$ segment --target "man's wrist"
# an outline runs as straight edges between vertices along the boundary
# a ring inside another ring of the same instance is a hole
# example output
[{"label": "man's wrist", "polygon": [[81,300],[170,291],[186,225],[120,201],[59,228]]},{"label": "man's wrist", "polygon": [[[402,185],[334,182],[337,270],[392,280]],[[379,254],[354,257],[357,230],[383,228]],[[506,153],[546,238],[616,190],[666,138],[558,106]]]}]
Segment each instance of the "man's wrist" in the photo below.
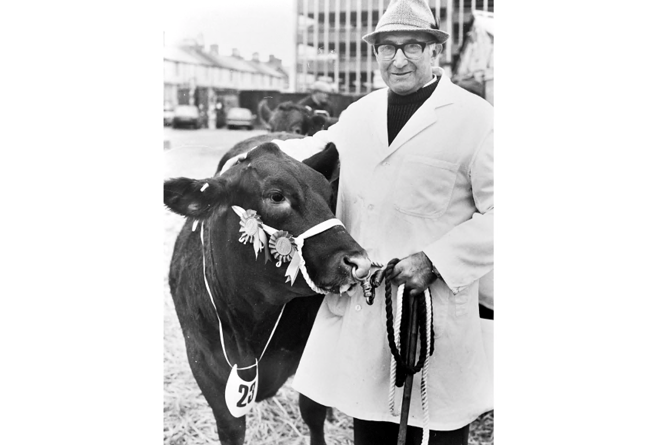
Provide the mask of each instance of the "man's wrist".
[{"label": "man's wrist", "polygon": [[429,264],[430,262],[431,271],[434,275],[435,274],[438,279],[443,279],[441,275],[435,266],[429,258],[428,257]]}]

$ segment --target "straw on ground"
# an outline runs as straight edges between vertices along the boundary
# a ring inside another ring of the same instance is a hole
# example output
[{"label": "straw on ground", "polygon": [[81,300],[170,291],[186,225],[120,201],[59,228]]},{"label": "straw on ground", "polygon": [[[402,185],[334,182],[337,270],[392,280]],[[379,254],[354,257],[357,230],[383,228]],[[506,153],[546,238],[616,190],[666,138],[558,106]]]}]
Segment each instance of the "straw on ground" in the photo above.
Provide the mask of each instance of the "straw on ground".
[{"label": "straw on ground", "polygon": [[[164,287],[164,445],[219,445],[214,417],[192,375],[187,360],[184,341],[169,290],[167,273],[174,243],[177,234],[183,224],[183,218],[166,210],[165,216],[164,257],[165,264]],[[297,391],[292,390],[290,379],[279,391],[274,398],[257,403],[246,417],[246,444],[263,445],[309,445],[309,430],[302,420],[299,412]],[[326,421],[325,430],[326,441],[330,445],[353,445],[352,418],[334,409],[334,419]],[[493,445],[494,414],[490,412],[483,415],[471,425],[469,445]]]}]

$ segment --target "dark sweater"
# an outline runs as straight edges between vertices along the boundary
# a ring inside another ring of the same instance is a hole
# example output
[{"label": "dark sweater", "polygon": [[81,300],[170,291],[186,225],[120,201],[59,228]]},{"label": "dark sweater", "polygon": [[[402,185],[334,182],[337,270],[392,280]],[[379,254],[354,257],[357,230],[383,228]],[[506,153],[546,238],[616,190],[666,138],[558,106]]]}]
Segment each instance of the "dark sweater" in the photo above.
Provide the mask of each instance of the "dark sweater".
[{"label": "dark sweater", "polygon": [[388,143],[390,145],[399,132],[412,116],[435,90],[441,77],[437,77],[437,80],[428,86],[424,87],[413,93],[406,95],[399,95],[389,90],[388,99],[387,121]]}]

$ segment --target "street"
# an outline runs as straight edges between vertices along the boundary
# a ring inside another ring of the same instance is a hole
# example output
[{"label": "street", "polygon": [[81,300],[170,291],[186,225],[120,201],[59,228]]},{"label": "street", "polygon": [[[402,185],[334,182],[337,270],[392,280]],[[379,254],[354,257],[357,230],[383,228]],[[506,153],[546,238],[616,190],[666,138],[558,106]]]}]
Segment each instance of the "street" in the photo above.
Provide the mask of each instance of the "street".
[{"label": "street", "polygon": [[202,179],[213,175],[220,159],[234,144],[250,137],[266,133],[266,130],[239,130],[217,129],[213,130],[207,129],[194,130],[190,129],[174,129],[170,127],[164,127],[164,138],[166,142],[164,150],[164,178],[177,177],[181,176]]}]

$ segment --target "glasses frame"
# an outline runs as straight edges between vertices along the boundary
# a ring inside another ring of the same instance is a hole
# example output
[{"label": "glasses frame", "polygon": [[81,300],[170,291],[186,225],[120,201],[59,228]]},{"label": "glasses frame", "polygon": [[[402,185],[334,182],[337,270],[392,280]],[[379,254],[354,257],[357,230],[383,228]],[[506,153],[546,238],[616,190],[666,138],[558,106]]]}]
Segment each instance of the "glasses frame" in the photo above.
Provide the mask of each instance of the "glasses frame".
[{"label": "glasses frame", "polygon": [[[415,41],[411,40],[402,44],[397,44],[390,42],[385,42],[372,45],[374,49],[376,55],[385,60],[393,60],[397,53],[398,49],[401,49],[406,59],[415,60],[415,58],[407,55],[404,49],[405,45],[416,44],[421,45],[421,54],[425,51],[425,47],[429,45],[438,42],[434,41]],[[388,46],[392,46],[395,51],[392,57],[386,59],[385,57],[380,55],[378,48],[383,45]]]}]

